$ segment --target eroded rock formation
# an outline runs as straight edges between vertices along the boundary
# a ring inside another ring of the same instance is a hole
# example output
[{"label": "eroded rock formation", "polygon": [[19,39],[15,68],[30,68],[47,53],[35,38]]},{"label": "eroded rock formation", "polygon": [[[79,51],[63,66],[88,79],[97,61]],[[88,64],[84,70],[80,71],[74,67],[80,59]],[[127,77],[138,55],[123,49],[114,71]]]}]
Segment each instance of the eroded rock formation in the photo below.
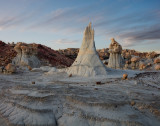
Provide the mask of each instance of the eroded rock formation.
[{"label": "eroded rock formation", "polygon": [[131,58],[131,69],[134,69],[132,70],[139,68],[139,63],[140,57],[136,56],[135,56]]},{"label": "eroded rock formation", "polygon": [[[41,64],[44,65],[50,65],[55,67],[62,68],[71,66],[71,64],[75,61],[62,54],[57,51],[54,50],[46,46],[39,44],[34,44],[35,48],[37,48],[37,52],[36,50],[37,55],[36,56],[41,60]],[[7,44],[4,42],[0,41],[0,66],[5,66],[10,63],[11,63],[13,59],[17,56],[17,50],[19,53],[19,46],[17,49],[16,43],[15,45],[12,41],[12,43]],[[24,46],[25,45],[31,47],[32,47],[33,44],[31,44],[23,43]],[[14,46],[16,48],[16,52],[14,48]],[[22,43],[23,42],[18,42],[21,43],[22,45]]]},{"label": "eroded rock formation", "polygon": [[5,69],[6,71],[4,72],[9,73],[15,73],[16,71],[16,66],[10,63],[5,67]]},{"label": "eroded rock formation", "polygon": [[111,43],[109,49],[110,56],[109,59],[108,67],[116,69],[120,69],[123,68],[123,60],[121,55],[122,51],[122,47],[121,46],[118,42],[117,43],[113,37],[111,40]]},{"label": "eroded rock formation", "polygon": [[36,44],[29,44],[21,43],[17,43],[15,47],[14,46],[14,50],[17,52],[17,56],[13,59],[13,64],[17,65],[28,66],[29,66],[33,68],[39,67],[41,66],[41,62],[40,61],[37,57],[36,54],[37,56],[37,48]]},{"label": "eroded rock formation", "polygon": [[86,28],[84,32],[84,35],[82,44],[77,57],[72,66],[67,69],[67,72],[70,76],[70,74],[74,75],[87,76],[106,75],[107,75],[106,67],[105,66],[100,59],[96,51],[94,39],[94,29],[92,29],[91,24],[91,22]]}]

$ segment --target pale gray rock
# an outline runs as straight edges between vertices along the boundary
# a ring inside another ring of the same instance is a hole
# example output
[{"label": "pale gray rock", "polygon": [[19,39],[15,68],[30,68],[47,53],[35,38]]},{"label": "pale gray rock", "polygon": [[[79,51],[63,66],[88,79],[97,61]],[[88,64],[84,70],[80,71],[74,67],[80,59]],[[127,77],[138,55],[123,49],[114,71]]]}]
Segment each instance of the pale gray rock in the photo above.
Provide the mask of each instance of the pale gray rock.
[{"label": "pale gray rock", "polygon": [[106,67],[105,66],[100,59],[96,50],[94,39],[94,29],[92,29],[91,24],[91,22],[86,28],[84,32],[84,35],[82,44],[79,52],[77,57],[75,61],[72,65],[72,66],[67,69],[67,73],[69,74],[83,76],[90,76],[103,75],[107,75]]},{"label": "pale gray rock", "polygon": [[41,66],[41,62],[40,61],[37,57],[36,54],[37,54],[37,50],[34,44],[32,45],[28,45],[24,43],[18,43],[14,48],[17,53],[17,56],[13,59],[12,63],[16,65],[23,66],[29,66],[33,68],[36,68]]},{"label": "pale gray rock", "polygon": [[111,42],[109,49],[110,56],[109,59],[108,67],[115,69],[119,69],[123,68],[123,59],[121,55],[122,51],[122,48],[120,44],[114,40],[114,37],[113,39],[112,37]]}]

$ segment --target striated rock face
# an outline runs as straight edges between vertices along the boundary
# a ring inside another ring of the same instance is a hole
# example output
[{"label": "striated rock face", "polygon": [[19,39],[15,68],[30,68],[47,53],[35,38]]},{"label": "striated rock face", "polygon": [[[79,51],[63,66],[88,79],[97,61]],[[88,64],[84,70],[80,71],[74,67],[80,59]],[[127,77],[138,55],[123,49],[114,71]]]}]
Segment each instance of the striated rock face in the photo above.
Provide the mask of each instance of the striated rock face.
[{"label": "striated rock face", "polygon": [[117,69],[123,68],[123,60],[121,55],[122,51],[122,48],[120,44],[114,40],[114,37],[113,39],[112,37],[111,42],[109,49],[110,56],[109,59],[108,67],[112,68]]},{"label": "striated rock face", "polygon": [[84,32],[84,35],[82,44],[77,57],[76,59],[70,68],[67,69],[67,73],[70,74],[74,75],[87,76],[105,75],[107,75],[106,68],[105,66],[100,59],[96,51],[94,39],[94,31],[91,26],[91,22],[86,28]]},{"label": "striated rock face", "polygon": [[36,44],[29,44],[21,43],[17,43],[15,47],[14,48],[17,53],[17,55],[13,60],[13,64],[18,65],[27,66],[31,66],[33,68],[39,67],[41,66],[41,62],[40,61],[37,57],[36,54],[37,56],[37,48]]}]

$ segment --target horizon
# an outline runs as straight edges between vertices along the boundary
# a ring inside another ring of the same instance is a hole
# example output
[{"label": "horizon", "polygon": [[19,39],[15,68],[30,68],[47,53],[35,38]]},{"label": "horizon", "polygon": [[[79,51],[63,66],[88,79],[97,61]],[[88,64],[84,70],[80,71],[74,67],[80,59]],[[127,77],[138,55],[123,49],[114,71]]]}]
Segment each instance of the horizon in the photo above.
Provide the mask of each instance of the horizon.
[{"label": "horizon", "polygon": [[160,24],[159,26],[160,18],[160,1],[158,0],[148,1],[150,0],[121,0],[113,1],[109,0],[107,1],[103,0],[95,1],[97,0],[79,1],[70,0],[68,1],[63,0],[61,1],[51,0],[47,0],[39,2],[39,0],[30,1],[24,0],[0,0],[0,12],[1,16],[0,25],[0,39],[6,43],[11,42],[15,42],[37,43],[45,45],[51,48],[56,50],[60,49],[73,48],[80,48],[83,37],[83,32],[88,23],[92,21],[92,25],[95,30],[95,43],[97,49],[108,48],[110,43],[110,38],[114,37],[116,41],[121,44],[123,49],[133,49],[142,52],[152,52],[150,51],[160,52]]}]

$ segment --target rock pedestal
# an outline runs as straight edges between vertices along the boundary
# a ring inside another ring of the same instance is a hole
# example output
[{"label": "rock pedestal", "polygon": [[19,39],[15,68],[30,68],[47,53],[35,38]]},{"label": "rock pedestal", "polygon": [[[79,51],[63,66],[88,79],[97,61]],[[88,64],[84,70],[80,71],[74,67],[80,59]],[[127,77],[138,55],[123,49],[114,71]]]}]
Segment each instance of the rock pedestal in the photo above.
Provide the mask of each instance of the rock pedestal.
[{"label": "rock pedestal", "polygon": [[12,63],[16,65],[25,66],[29,66],[33,68],[39,67],[41,66],[41,62],[40,61],[37,57],[36,54],[37,56],[37,49],[35,44],[30,44],[30,45],[23,43],[17,43],[15,47],[14,46],[14,50],[17,52],[17,56],[13,59]]},{"label": "rock pedestal", "polygon": [[123,68],[123,60],[121,55],[122,51],[122,48],[120,44],[114,40],[114,37],[113,39],[112,37],[111,42],[109,49],[110,56],[109,59],[108,67],[115,69],[119,69]]},{"label": "rock pedestal", "polygon": [[105,66],[100,59],[97,52],[96,51],[94,39],[94,31],[91,26],[91,22],[86,28],[84,32],[84,35],[82,44],[77,57],[72,66],[67,69],[67,72],[70,76],[70,74],[74,75],[85,76],[90,76],[103,75],[107,75],[106,67]]}]

